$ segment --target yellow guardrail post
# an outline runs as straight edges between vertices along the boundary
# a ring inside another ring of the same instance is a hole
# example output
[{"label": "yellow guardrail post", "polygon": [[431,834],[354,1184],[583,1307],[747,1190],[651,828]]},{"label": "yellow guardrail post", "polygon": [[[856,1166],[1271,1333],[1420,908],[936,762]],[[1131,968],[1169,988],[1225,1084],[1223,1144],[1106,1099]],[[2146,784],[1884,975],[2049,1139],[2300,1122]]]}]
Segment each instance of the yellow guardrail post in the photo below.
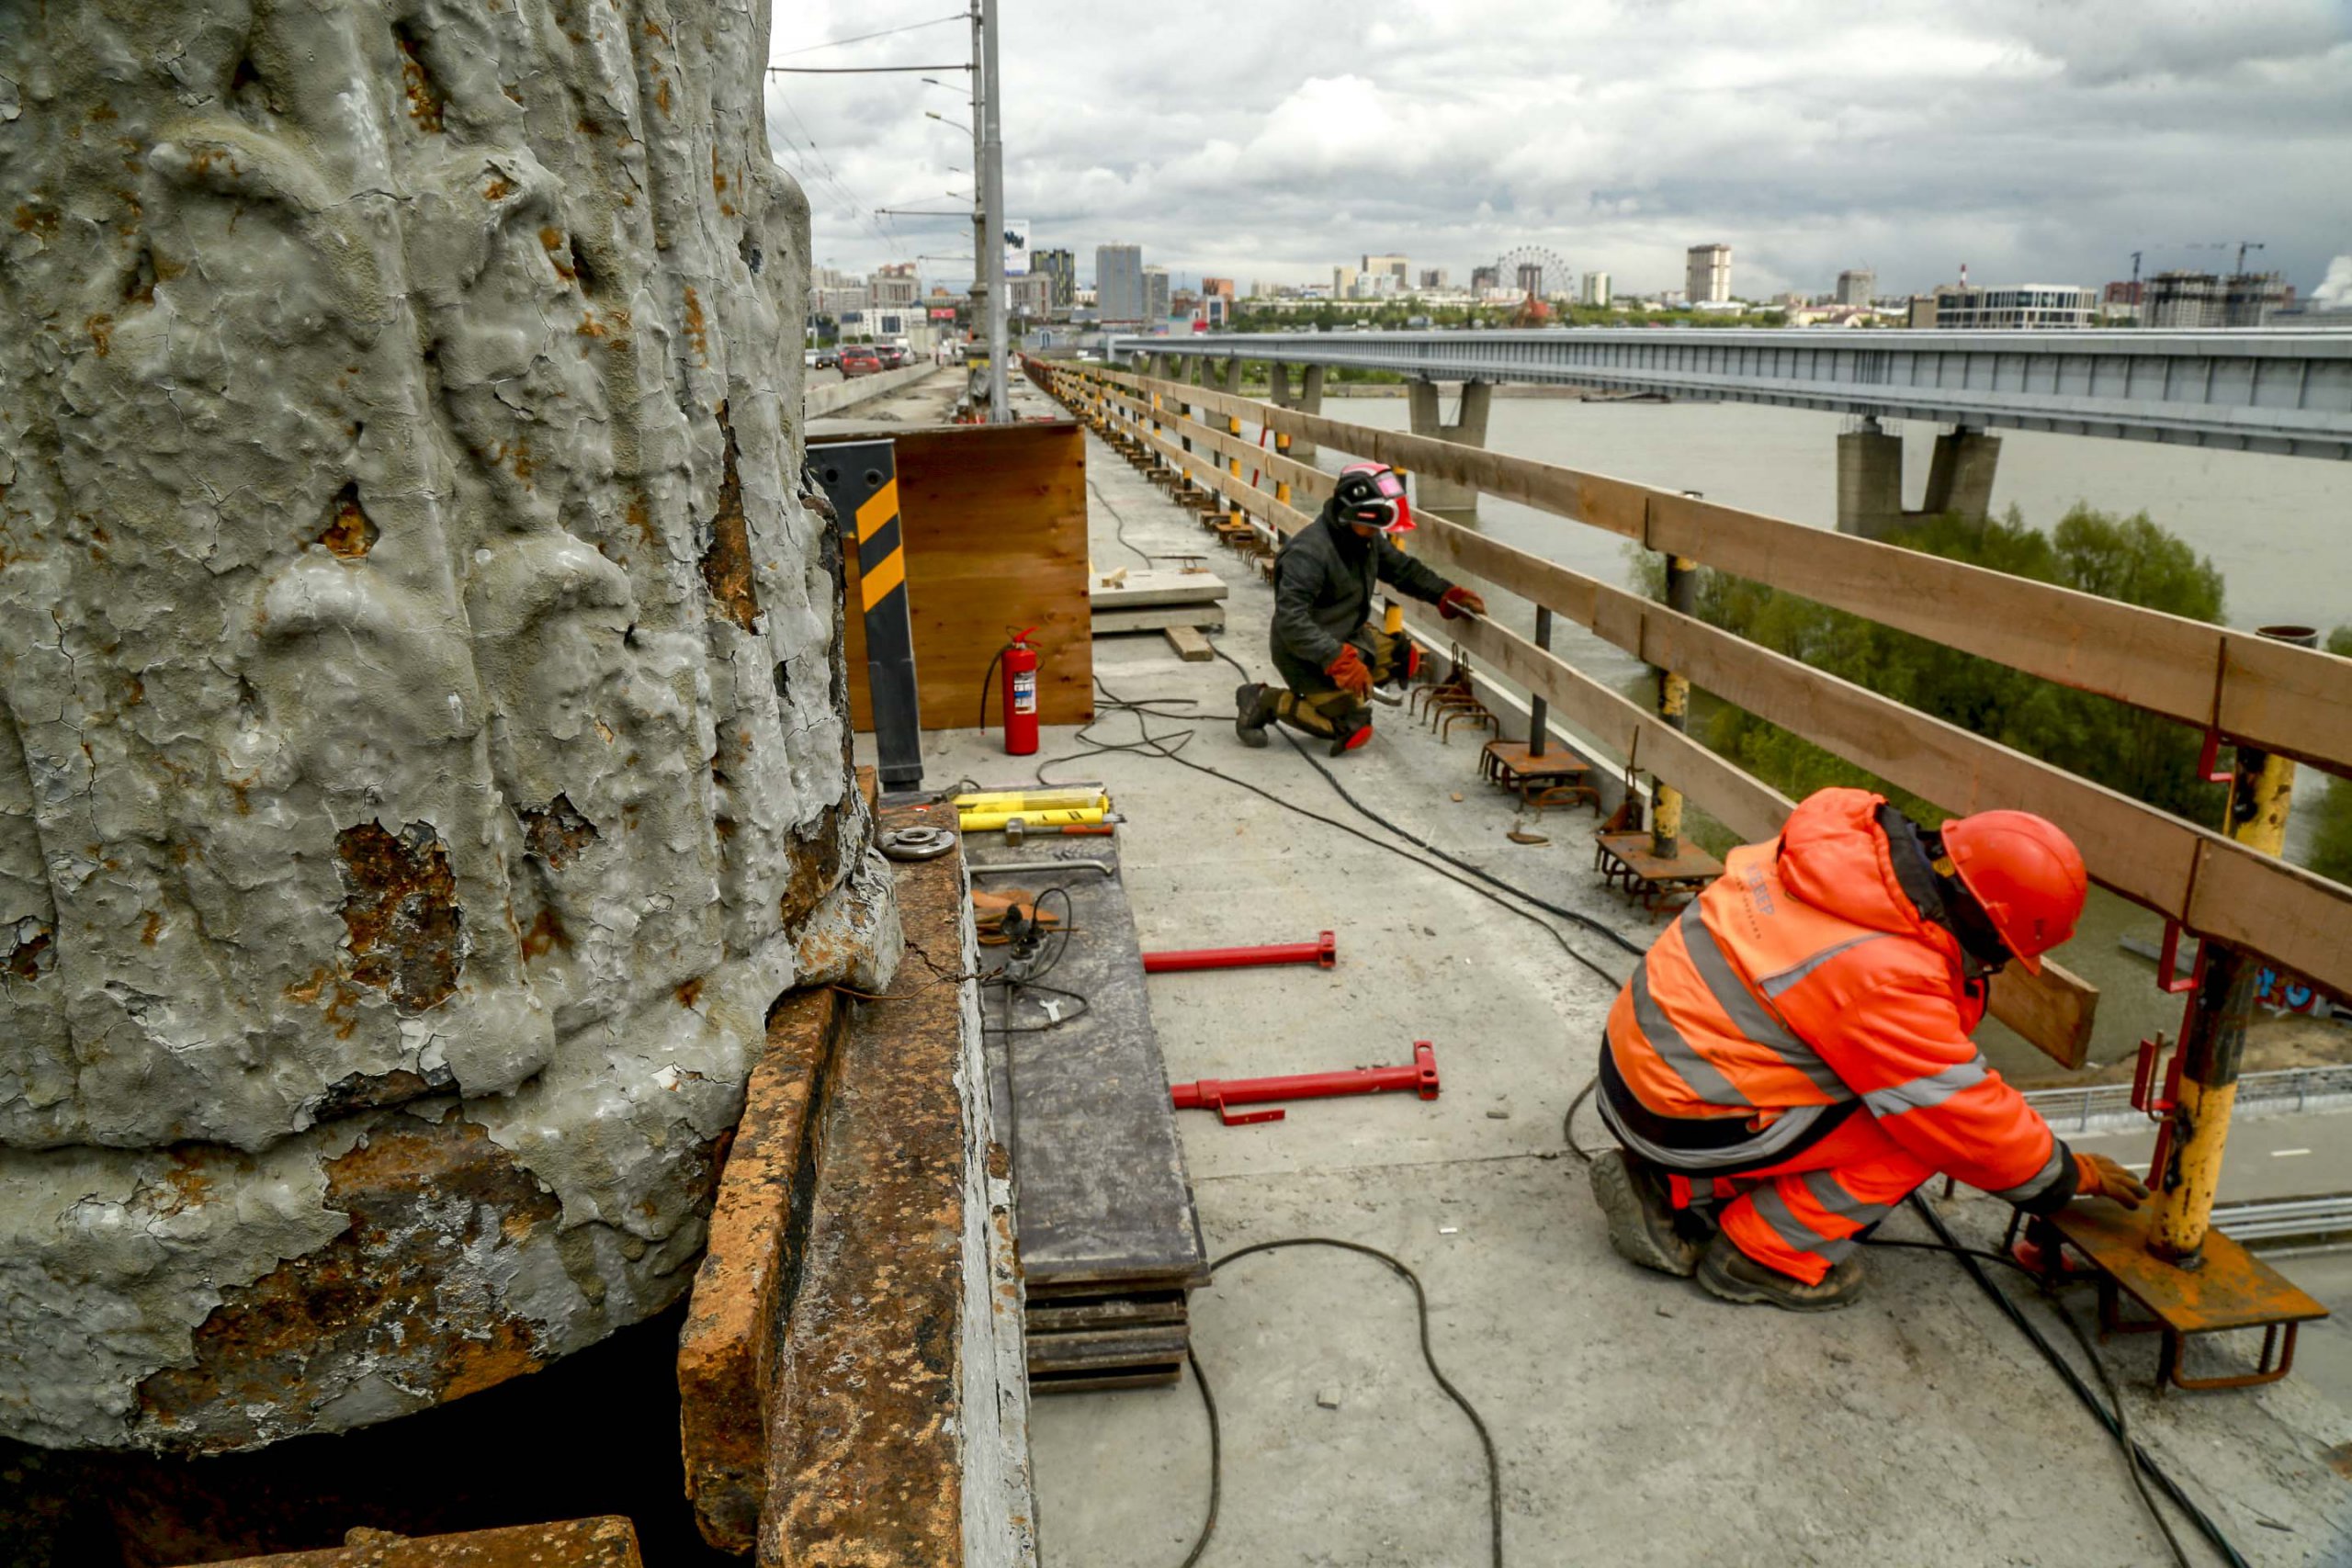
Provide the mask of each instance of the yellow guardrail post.
[{"label": "yellow guardrail post", "polygon": [[[2208,937],[2202,944],[2179,1049],[2179,1078],[2165,1165],[2150,1174],[2156,1192],[2148,1248],[2186,1271],[2199,1269],[2221,1175],[2261,962],[2251,954]],[[2291,759],[2243,744],[2234,749],[2224,830],[2234,840],[2268,856],[2283,852],[2295,767]],[[2317,631],[2302,627],[2265,627],[2261,635],[2311,648],[2317,646]]]}]

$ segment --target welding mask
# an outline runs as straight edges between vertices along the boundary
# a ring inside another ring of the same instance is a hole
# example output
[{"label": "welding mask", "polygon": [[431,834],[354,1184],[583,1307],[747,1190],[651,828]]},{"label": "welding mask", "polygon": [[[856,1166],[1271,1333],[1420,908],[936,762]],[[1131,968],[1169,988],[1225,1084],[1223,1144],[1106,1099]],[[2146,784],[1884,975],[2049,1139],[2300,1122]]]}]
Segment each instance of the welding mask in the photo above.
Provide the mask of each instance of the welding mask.
[{"label": "welding mask", "polygon": [[1391,536],[1414,529],[1404,479],[1385,464],[1361,461],[1342,468],[1335,491],[1335,513],[1341,522],[1369,525]]}]

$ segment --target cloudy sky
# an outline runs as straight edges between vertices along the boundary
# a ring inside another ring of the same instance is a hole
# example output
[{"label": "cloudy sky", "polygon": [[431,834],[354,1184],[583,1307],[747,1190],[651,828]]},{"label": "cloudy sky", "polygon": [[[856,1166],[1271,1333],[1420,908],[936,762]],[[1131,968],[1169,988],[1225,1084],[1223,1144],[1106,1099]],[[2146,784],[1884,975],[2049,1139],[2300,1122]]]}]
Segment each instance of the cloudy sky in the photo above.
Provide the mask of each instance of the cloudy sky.
[{"label": "cloudy sky", "polygon": [[[1184,276],[1328,282],[1332,264],[1396,250],[1455,276],[1518,244],[1549,246],[1577,270],[1609,269],[1621,291],[1679,286],[1684,247],[1715,239],[1733,244],[1736,292],[1825,291],[1843,266],[1874,266],[1883,292],[1926,288],[1968,265],[1973,281],[2092,283],[2129,276],[2134,249],[2147,267],[2228,265],[2241,239],[2307,294],[2352,243],[2352,0],[1973,0],[1963,5],[1883,0],[1001,0],[1007,209],[1044,245],[1069,245],[1089,276],[1096,243],[1124,239]],[[922,112],[967,120],[965,76],[943,72],[944,90],[908,75],[770,76],[769,123],[776,155],[809,189],[818,262],[854,270],[925,253],[968,254],[968,222],[874,216],[876,208],[958,209],[971,162],[968,138]],[[776,6],[773,60],[807,67],[967,60],[969,29],[957,22],[830,49],[825,41],[945,16],[954,0],[813,0]],[[926,260],[925,276],[959,284],[968,261]]]}]

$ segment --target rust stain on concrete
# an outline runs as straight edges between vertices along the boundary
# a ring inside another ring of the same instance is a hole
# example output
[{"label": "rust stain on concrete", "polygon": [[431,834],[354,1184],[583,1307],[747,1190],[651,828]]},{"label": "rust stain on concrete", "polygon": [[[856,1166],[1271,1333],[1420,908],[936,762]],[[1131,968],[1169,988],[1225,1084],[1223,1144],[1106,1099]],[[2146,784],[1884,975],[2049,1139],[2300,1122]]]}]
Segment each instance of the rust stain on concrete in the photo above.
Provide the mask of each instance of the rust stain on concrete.
[{"label": "rust stain on concrete", "polygon": [[349,1530],[343,1546],[310,1551],[244,1558],[219,1564],[216,1568],[644,1568],[632,1522],[621,1517],[602,1517],[497,1529],[427,1538],[412,1538],[364,1528]]},{"label": "rust stain on concrete", "polygon": [[[721,615],[745,631],[752,630],[760,609],[753,582],[754,570],[738,468],[739,447],[729,418],[728,404],[720,403],[717,418],[724,440],[722,477],[708,544],[702,557],[701,567],[706,585]],[[698,334],[700,316],[691,288],[687,289],[689,333]]]},{"label": "rust stain on concrete", "polygon": [[372,821],[345,829],[338,834],[339,869],[346,891],[341,908],[353,959],[352,979],[390,994],[401,1013],[427,1010],[454,993],[462,962],[462,917],[445,845],[430,823],[412,822],[397,837]]}]

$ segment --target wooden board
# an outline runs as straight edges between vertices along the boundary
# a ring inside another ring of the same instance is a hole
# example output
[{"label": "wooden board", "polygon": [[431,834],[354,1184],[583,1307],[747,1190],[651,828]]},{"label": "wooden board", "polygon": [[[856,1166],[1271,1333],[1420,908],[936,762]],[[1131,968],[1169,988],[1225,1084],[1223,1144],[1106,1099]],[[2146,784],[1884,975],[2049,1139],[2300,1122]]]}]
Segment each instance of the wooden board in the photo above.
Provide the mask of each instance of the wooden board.
[{"label": "wooden board", "polygon": [[1169,605],[1097,613],[1092,617],[1092,633],[1097,636],[1142,631],[1154,631],[1180,626],[1208,631],[1222,631],[1226,624],[1226,613],[1222,604],[1205,604]]},{"label": "wooden board", "polygon": [[1170,626],[1162,631],[1170,647],[1184,662],[1204,662],[1215,659],[1215,649],[1203,633],[1192,626]]},{"label": "wooden board", "polygon": [[[1083,432],[1073,420],[1008,424],[888,429],[810,441],[812,452],[832,439],[893,439],[923,728],[969,728],[975,724],[989,661],[1013,631],[1036,626],[1039,719],[1046,724],[1081,724],[1093,716]],[[852,710],[856,729],[871,730],[862,616],[846,615]],[[843,566],[850,605],[858,603],[854,550]],[[991,714],[1000,697],[989,693]]]},{"label": "wooden board", "polygon": [[1090,606],[1095,612],[1219,601],[1227,597],[1227,585],[1213,572],[1204,570],[1130,572],[1115,584],[1106,584],[1099,575],[1089,591]]},{"label": "wooden board", "polygon": [[[1206,1266],[1166,1075],[1146,995],[1139,947],[1125,886],[1093,872],[1025,873],[989,881],[1035,891],[1064,886],[1071,901],[1071,935],[1046,984],[1089,998],[1085,1014],[1039,1033],[1001,1032],[1004,996],[995,987],[984,998],[992,1078],[1014,1165],[1017,1236],[1028,1291],[1043,1296],[1087,1286],[1091,1295],[1193,1288],[1206,1281]],[[1055,857],[1057,850],[1029,842],[1014,850],[991,836],[965,840],[971,865]],[[1117,860],[1116,836],[1080,840],[1083,857]],[[1021,1004],[1020,1022],[1039,1021],[1042,1005],[1034,996]]]},{"label": "wooden board", "polygon": [[[1487,618],[1443,623],[1430,611],[1415,604],[1406,608],[1408,620],[1426,644],[1438,650],[1456,642],[1480,661],[1484,673],[1501,672],[1521,688],[1544,696],[1561,718],[1619,757],[1634,756],[1641,766],[1673,784],[1747,842],[1776,837],[1795,802],[1664,723],[1658,716]],[[2007,970],[1993,987],[1988,1000],[1993,1015],[2052,1058],[2074,1067],[2086,1055],[2098,990],[2047,960],[2041,976]]]}]

